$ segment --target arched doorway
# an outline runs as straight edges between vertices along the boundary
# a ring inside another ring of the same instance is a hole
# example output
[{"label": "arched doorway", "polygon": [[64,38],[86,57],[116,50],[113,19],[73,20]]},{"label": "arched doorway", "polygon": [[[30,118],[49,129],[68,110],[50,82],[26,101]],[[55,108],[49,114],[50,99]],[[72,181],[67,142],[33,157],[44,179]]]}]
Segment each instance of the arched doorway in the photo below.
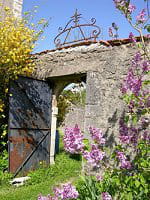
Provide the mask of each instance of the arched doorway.
[{"label": "arched doorway", "polygon": [[[81,73],[79,74],[74,74],[62,76],[58,76],[49,78],[47,80],[52,86],[53,89],[51,90],[53,91],[52,98],[52,105],[51,130],[51,141],[50,158],[50,163],[53,164],[54,162],[55,149],[56,133],[56,129],[58,128],[59,124],[57,123],[58,109],[58,104],[59,98],[61,94],[64,90],[65,89],[66,91],[66,87],[70,85],[70,84],[77,83],[86,83],[86,73]],[[84,118],[83,120],[83,130],[84,128]]]}]

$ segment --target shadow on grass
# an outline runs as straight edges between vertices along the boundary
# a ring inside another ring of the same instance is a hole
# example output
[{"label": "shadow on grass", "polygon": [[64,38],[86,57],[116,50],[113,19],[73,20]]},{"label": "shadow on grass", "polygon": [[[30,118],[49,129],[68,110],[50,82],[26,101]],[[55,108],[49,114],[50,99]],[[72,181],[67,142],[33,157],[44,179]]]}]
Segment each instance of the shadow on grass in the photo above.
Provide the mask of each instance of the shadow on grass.
[{"label": "shadow on grass", "polygon": [[70,154],[69,156],[70,158],[75,160],[80,161],[82,160],[82,156],[79,154]]}]

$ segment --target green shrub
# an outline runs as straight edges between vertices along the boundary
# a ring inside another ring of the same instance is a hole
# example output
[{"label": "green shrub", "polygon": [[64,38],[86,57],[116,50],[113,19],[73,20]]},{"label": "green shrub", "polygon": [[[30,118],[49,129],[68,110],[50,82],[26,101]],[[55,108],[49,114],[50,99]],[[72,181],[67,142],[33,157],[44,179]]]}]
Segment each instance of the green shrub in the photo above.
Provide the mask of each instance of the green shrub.
[{"label": "green shrub", "polygon": [[0,156],[0,171],[4,171],[8,169],[8,153],[5,149],[2,154]]},{"label": "green shrub", "polygon": [[0,185],[9,185],[9,181],[11,180],[12,176],[13,175],[7,172],[4,172],[0,171]]},{"label": "green shrub", "polygon": [[78,193],[79,191],[79,196],[78,200],[99,200],[100,196],[100,192],[97,185],[97,181],[96,181],[95,177],[89,176],[81,176],[81,177],[78,181],[76,186]]}]

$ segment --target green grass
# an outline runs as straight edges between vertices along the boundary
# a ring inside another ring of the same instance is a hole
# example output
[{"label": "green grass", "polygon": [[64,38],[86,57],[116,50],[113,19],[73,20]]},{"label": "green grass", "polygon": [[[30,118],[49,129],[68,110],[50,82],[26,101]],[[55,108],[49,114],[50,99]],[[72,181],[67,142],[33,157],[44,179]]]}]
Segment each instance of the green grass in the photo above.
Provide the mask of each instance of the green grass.
[{"label": "green grass", "polygon": [[65,182],[70,181],[76,180],[79,176],[81,169],[81,161],[79,160],[75,157],[71,157],[62,150],[62,144],[61,146],[61,152],[56,156],[55,165],[53,165],[48,168],[44,167],[42,167],[35,171],[28,174],[31,178],[26,185],[22,186],[21,186],[17,188],[13,186],[9,186],[5,184],[4,185],[0,185],[0,200],[36,200],[39,193],[43,193],[41,194],[46,195],[52,193],[53,187],[60,184]]}]

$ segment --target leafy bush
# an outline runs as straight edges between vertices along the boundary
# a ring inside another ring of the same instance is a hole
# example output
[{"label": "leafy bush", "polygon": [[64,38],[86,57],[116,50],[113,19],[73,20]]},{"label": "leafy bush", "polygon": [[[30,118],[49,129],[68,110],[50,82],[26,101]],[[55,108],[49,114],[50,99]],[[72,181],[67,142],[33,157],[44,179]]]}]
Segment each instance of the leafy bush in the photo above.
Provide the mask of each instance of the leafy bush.
[{"label": "leafy bush", "polygon": [[69,112],[71,105],[85,106],[86,90],[82,88],[84,87],[79,85],[77,91],[73,91],[69,89],[70,90],[64,90],[61,94],[58,99],[58,114],[57,118],[58,128],[61,124],[62,126],[65,119],[66,114]]},{"label": "leafy bush", "polygon": [[13,175],[7,172],[4,172],[0,171],[0,185],[9,185],[10,183],[9,182],[13,176],[11,176]]},{"label": "leafy bush", "polygon": [[6,171],[8,168],[8,152],[6,150],[4,151],[3,152],[0,156],[0,171]]},{"label": "leafy bush", "polygon": [[97,181],[96,181],[95,177],[89,176],[81,176],[77,183],[76,187],[79,193],[79,195],[78,199],[81,200],[99,200],[100,195],[100,191],[97,185]]},{"label": "leafy bush", "polygon": [[9,180],[12,178],[12,174],[8,173],[8,153],[5,149],[0,156],[0,185],[5,185],[9,184]]}]

